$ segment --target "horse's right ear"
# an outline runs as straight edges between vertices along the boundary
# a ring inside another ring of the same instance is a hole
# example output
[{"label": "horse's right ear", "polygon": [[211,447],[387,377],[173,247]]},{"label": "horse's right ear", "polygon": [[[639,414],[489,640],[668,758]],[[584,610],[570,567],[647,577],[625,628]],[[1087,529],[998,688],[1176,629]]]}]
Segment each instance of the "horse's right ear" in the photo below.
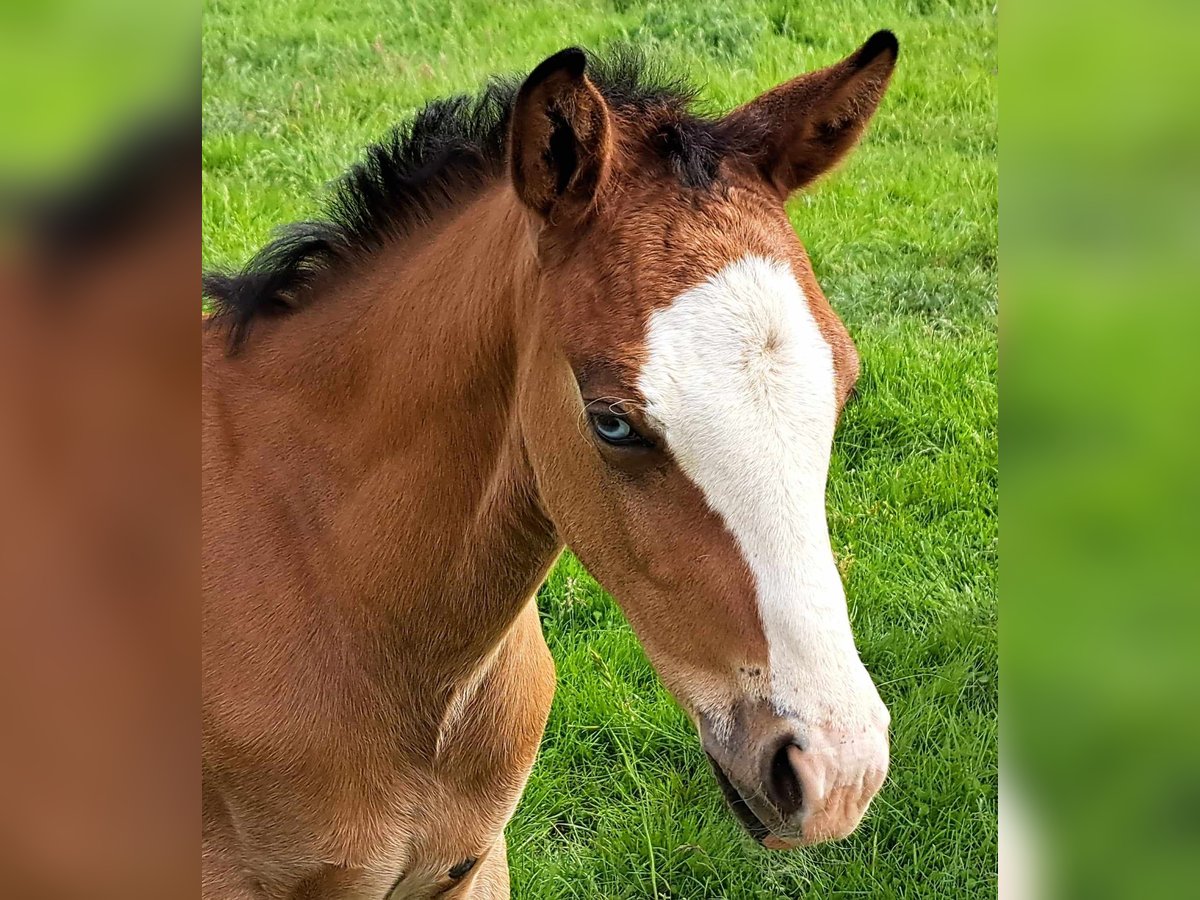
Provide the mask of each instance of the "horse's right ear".
[{"label": "horse's right ear", "polygon": [[587,55],[578,48],[567,48],[546,59],[529,75],[516,96],[510,124],[510,169],[515,191],[525,205],[547,220],[582,214],[590,207],[605,181],[612,153],[611,122],[607,103],[585,74]]}]

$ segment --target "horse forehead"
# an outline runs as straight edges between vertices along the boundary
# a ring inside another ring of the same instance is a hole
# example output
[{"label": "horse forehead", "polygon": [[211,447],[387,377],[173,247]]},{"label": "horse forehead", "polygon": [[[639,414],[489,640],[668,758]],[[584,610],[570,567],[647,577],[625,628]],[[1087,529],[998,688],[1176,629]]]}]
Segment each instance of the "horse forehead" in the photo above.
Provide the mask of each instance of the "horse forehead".
[{"label": "horse forehead", "polygon": [[767,256],[748,254],[728,263],[701,283],[678,294],[672,301],[652,311],[648,318],[638,384],[649,411],[680,439],[689,427],[717,427],[713,415],[725,417],[725,428],[741,428],[751,423],[733,418],[737,414],[787,429],[798,424],[803,430],[831,431],[836,415],[834,351],[814,317],[809,301],[788,262]]}]

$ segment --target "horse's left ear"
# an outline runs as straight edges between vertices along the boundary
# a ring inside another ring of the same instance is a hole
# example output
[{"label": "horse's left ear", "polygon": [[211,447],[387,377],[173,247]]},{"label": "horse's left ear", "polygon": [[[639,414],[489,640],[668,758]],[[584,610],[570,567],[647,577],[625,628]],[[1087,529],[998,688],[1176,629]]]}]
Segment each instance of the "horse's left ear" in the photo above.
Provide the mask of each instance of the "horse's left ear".
[{"label": "horse's left ear", "polygon": [[539,64],[522,85],[515,100],[510,124],[510,167],[514,188],[524,204],[547,220],[555,220],[583,213],[589,208],[603,185],[612,153],[610,116],[607,102],[585,74],[587,55],[578,48],[564,49]]},{"label": "horse's left ear", "polygon": [[877,32],[855,53],[833,66],[800,76],[765,93],[729,114],[724,122],[749,145],[752,159],[768,182],[785,198],[836,165],[855,144],[873,115],[887,87],[898,56],[898,40],[887,30]]}]

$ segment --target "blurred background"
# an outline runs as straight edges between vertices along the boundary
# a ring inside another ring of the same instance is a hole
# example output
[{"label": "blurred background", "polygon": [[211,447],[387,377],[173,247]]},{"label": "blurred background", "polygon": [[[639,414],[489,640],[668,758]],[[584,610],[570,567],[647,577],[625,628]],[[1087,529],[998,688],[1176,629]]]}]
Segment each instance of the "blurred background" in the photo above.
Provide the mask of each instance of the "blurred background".
[{"label": "blurred background", "polygon": [[[835,60],[877,27],[894,27],[902,42],[901,71],[920,72],[921,27],[999,29],[1003,49],[1002,340],[1004,542],[999,892],[1006,897],[1170,897],[1190,895],[1198,879],[1197,650],[1197,398],[1198,120],[1195,4],[1009,3],[771,4],[759,18],[720,4],[588,4],[581,10],[516,4],[496,16],[547,27],[523,44],[491,40],[454,5],[342,4],[295,3],[285,18],[277,4],[212,0],[204,7],[205,51],[205,229],[201,230],[201,10],[138,0],[0,3],[0,684],[0,883],[4,897],[172,898],[197,895],[198,789],[198,277],[201,264],[242,261],[275,224],[311,210],[321,185],[419,98],[474,86],[478,72],[528,69],[538,52],[616,32],[675,51],[717,109],[802,68]],[[830,297],[868,335],[891,315],[914,313],[961,338],[961,298],[987,296],[987,282],[886,281],[888,303],[852,304],[887,271],[843,262],[847,246],[815,234],[805,203],[790,211],[812,249],[834,265]],[[395,86],[395,107],[377,105],[372,84],[346,79],[335,92],[356,115],[327,122],[329,80],[289,79],[290,67],[330,63],[341,54],[378,62]],[[881,178],[882,146],[904,141],[883,122],[905,108],[889,99],[859,161],[824,187],[823,213],[835,213],[857,177]],[[580,574],[565,568],[551,628],[616,613]],[[798,866],[794,895],[839,893],[818,887],[857,860],[835,854]],[[475,36],[416,60],[373,38],[389,30],[434,43],[453,30]],[[877,882],[862,895],[924,897],[943,872],[916,868],[907,882]],[[916,166],[945,123],[909,117]],[[755,60],[761,46],[782,37],[797,43],[796,59]],[[937,196],[915,194],[907,204],[937,223]],[[965,70],[999,68],[971,57],[995,37],[962,47]],[[983,303],[966,332],[986,334],[996,309]],[[225,27],[234,17],[274,42],[249,40]],[[362,26],[339,44],[338,15]],[[966,108],[972,122],[995,114]],[[926,88],[910,80],[910,103]]]},{"label": "blurred background", "polygon": [[1200,12],[1195,3],[1067,4],[1017,2],[1001,7],[1003,60],[1001,232],[1003,300],[1001,354],[1003,523],[1002,630],[1002,780],[1017,807],[1008,827],[1002,811],[1001,857],[1021,844],[1039,864],[1047,897],[1172,897],[1192,894],[1200,874],[1200,766],[1197,759],[1200,584],[1194,564],[1197,541],[1197,434],[1200,424],[1196,345],[1200,214],[1200,111],[1191,86],[1198,83],[1200,60],[1192,49]]}]

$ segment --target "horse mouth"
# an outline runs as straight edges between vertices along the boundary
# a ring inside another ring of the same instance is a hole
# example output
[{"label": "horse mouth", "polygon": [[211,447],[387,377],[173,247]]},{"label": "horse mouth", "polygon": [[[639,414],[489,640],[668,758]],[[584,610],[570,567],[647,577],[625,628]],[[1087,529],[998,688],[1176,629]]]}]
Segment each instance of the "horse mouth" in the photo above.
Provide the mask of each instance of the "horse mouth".
[{"label": "horse mouth", "polygon": [[755,841],[761,844],[772,834],[771,830],[760,820],[747,803],[745,799],[733,784],[713,756],[706,752],[711,767],[720,789],[729,807],[738,821]]}]

